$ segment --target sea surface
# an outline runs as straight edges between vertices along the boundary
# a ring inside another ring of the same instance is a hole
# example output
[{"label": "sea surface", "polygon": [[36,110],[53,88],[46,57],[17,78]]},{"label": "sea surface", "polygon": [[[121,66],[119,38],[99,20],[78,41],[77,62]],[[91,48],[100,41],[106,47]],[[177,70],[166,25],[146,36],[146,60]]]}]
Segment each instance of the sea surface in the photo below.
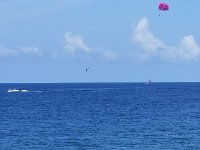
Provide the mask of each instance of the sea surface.
[{"label": "sea surface", "polygon": [[[140,83],[70,83],[42,84],[37,83],[33,84],[0,84],[0,150],[200,150],[200,83],[152,83],[148,84]],[[17,92],[8,92],[8,89],[15,89],[20,90]],[[25,90],[23,93],[21,90]]]}]

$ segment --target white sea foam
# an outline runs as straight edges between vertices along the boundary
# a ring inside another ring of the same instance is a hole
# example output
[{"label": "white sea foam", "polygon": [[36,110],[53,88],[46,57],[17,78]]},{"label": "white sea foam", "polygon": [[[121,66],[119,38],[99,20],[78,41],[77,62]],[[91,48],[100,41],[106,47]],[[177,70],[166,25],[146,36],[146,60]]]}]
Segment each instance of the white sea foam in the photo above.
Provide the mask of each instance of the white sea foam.
[{"label": "white sea foam", "polygon": [[30,91],[23,89],[25,90],[21,90],[21,92],[30,92]]},{"label": "white sea foam", "polygon": [[31,92],[25,89],[20,90],[18,89],[12,88],[14,89],[9,89],[6,91],[10,93],[13,92],[21,92],[25,93],[26,92]]}]

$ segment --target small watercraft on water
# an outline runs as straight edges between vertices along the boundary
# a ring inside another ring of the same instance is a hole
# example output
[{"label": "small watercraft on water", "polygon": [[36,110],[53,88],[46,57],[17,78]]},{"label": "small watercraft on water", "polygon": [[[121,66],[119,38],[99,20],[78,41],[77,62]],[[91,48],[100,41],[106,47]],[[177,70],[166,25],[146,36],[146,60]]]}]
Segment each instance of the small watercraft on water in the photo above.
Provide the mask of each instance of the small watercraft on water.
[{"label": "small watercraft on water", "polygon": [[148,80],[144,83],[147,84],[149,84],[153,81],[149,80]]},{"label": "small watercraft on water", "polygon": [[8,92],[19,92],[20,90],[13,88],[15,89],[8,89]]}]

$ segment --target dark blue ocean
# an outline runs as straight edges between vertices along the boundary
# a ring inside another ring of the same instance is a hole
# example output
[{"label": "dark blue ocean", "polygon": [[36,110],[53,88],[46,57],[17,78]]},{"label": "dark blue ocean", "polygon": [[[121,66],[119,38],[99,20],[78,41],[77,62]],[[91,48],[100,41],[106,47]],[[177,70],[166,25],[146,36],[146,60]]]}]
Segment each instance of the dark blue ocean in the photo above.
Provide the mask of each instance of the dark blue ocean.
[{"label": "dark blue ocean", "polygon": [[[200,150],[200,83],[153,83],[149,84],[139,83],[59,83],[55,84],[0,84],[0,150]],[[21,91],[15,92],[8,92],[8,89],[14,89],[14,88]],[[28,90],[22,93],[21,90]]]}]

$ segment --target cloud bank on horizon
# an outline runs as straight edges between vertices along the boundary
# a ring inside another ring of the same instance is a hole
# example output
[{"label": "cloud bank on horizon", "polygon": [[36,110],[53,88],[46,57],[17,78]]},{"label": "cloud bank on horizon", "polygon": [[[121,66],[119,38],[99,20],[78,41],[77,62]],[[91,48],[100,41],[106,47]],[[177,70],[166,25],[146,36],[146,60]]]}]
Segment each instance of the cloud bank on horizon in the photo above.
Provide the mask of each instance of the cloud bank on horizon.
[{"label": "cloud bank on horizon", "polygon": [[157,37],[150,31],[149,27],[150,27],[148,19],[145,17],[141,19],[140,19],[137,24],[135,28],[133,30],[133,35],[132,40],[141,47],[140,51],[138,51],[136,55],[139,60],[143,60],[146,61],[154,59],[160,59],[160,61],[170,62],[174,62],[185,63],[185,62],[196,63],[200,61],[200,47],[195,40],[195,38],[191,35],[184,36],[177,45],[173,46],[169,45],[166,45],[162,40]]}]

